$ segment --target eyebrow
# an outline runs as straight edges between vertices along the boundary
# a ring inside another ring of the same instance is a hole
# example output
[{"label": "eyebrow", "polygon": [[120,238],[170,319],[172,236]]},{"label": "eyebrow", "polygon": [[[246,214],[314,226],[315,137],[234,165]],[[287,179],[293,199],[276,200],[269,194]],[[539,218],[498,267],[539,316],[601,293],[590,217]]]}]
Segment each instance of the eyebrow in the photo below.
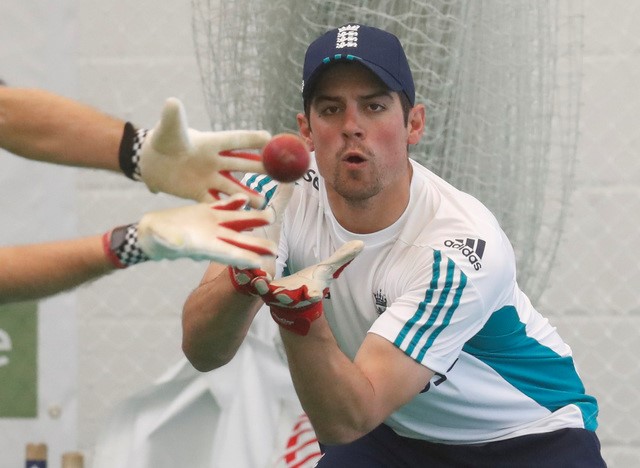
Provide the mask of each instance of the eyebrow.
[{"label": "eyebrow", "polygon": [[[357,97],[360,100],[368,100],[379,97],[392,97],[392,91],[388,89],[381,89],[381,90],[373,92],[369,94]],[[341,101],[342,99],[341,97],[324,94],[318,94],[313,98],[313,102],[326,101]]]}]

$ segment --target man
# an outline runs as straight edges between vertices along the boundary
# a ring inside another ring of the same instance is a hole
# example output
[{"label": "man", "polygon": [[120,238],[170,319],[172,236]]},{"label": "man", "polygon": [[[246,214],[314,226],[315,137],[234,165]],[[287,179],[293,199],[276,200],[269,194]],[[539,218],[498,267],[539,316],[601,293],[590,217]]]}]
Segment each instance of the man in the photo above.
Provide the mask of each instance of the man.
[{"label": "man", "polygon": [[[131,125],[77,102],[42,90],[15,88],[0,86],[0,147],[26,158],[54,163],[122,172],[132,179],[143,181],[152,192],[163,192],[200,202],[187,206],[145,214],[139,222],[116,228],[102,235],[42,244],[0,248],[0,303],[40,298],[68,289],[117,269],[149,260],[185,258],[213,260],[239,266],[259,266],[264,256],[273,256],[276,247],[273,242],[238,232],[268,224],[274,220],[272,211],[242,209],[249,204],[257,208],[264,204],[263,197],[242,185],[230,175],[230,171],[265,172],[258,154],[233,150],[262,148],[271,136],[265,131],[200,132],[189,129],[181,103],[175,99],[168,99],[159,124],[152,130],[136,129]],[[230,194],[229,198],[212,203],[221,193]]]},{"label": "man", "polygon": [[[416,103],[412,75],[400,42],[392,34],[363,25],[349,24],[324,34],[308,47],[303,68],[304,113],[297,115],[299,131],[315,154],[315,165],[296,186],[286,209],[282,209],[277,269],[266,263],[259,269],[236,269],[213,264],[185,304],[183,318],[183,347],[188,358],[201,371],[222,365],[232,357],[261,304],[266,303],[279,327],[294,385],[324,452],[318,467],[524,467],[605,467],[596,433],[597,401],[585,393],[568,347],[517,286],[514,253],[493,215],[478,200],[461,192],[409,158],[408,146],[419,142],[425,126],[425,107]],[[250,186],[272,189],[262,176],[247,179]]]}]

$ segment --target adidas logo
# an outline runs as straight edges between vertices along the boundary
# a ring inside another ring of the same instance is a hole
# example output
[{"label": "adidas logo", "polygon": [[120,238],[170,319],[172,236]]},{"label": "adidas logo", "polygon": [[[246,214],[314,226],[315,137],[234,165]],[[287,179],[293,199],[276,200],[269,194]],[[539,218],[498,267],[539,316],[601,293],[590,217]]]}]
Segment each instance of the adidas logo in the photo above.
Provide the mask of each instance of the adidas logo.
[{"label": "adidas logo", "polygon": [[457,249],[468,259],[476,271],[480,270],[482,267],[481,260],[485,249],[486,243],[484,240],[480,239],[467,238],[465,239],[459,239],[447,240],[443,243],[447,247]]}]

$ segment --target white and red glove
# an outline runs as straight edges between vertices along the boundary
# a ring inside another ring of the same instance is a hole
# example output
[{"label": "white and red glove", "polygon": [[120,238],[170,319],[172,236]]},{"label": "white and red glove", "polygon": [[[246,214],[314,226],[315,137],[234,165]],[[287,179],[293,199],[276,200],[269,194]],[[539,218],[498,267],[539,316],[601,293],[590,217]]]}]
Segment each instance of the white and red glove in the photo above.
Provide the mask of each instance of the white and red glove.
[{"label": "white and red glove", "polygon": [[163,192],[199,202],[210,202],[220,199],[220,193],[228,194],[244,193],[249,197],[251,207],[261,208],[265,202],[264,198],[241,183],[230,174],[234,171],[241,172],[266,173],[259,153],[245,150],[260,150],[271,138],[270,132],[241,130],[232,131],[202,132],[188,128],[187,119],[182,103],[177,98],[169,98],[165,103],[159,123],[151,130],[140,129],[136,130],[130,123],[126,124],[120,148],[120,167],[127,176],[136,180],[142,180],[152,193]]},{"label": "white and red glove", "polygon": [[245,269],[229,266],[230,277],[233,285],[237,291],[245,295],[258,296],[269,291],[268,285],[273,276],[261,268],[245,268]]},{"label": "white and red glove", "polygon": [[[272,279],[275,274],[275,257],[263,257],[263,261],[259,268],[243,269],[230,266],[229,270],[231,281],[238,292],[249,295],[258,296],[268,292],[268,282]],[[285,210],[293,193],[294,188],[294,184],[279,183],[274,194],[263,211],[270,213],[273,220],[270,224],[262,226],[253,230],[253,234],[269,240],[273,242],[277,245],[279,241],[282,222]]]},{"label": "white and red glove", "polygon": [[266,258],[274,259],[277,249],[277,244],[269,240],[240,232],[272,223],[275,218],[273,212],[265,210],[244,210],[249,198],[243,194],[236,194],[224,200],[209,204],[203,203],[148,213],[138,223],[119,227],[103,235],[103,244],[108,257],[116,266],[123,268],[143,261],[152,260],[187,258],[195,260],[208,260],[244,268],[252,268],[261,266]]},{"label": "white and red glove", "polygon": [[350,241],[335,251],[333,255],[318,264],[306,268],[289,276],[268,282],[268,292],[259,294],[269,307],[272,317],[281,327],[300,335],[306,335],[310,329],[311,323],[322,315],[322,299],[327,295],[331,282],[339,276],[347,265],[363,250],[365,244],[361,241]]}]

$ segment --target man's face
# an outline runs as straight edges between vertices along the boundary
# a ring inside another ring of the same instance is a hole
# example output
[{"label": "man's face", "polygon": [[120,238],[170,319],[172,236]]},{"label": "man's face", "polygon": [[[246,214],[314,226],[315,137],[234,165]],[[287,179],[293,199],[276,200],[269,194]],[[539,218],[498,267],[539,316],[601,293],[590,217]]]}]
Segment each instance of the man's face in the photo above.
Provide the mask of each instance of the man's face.
[{"label": "man's face", "polygon": [[315,86],[308,120],[302,115],[298,116],[301,131],[315,152],[319,171],[324,178],[330,195],[332,191],[351,202],[365,201],[381,193],[392,195],[395,190],[407,190],[411,172],[408,160],[407,145],[416,142],[410,125],[405,125],[399,95],[389,90],[374,74],[360,64],[336,63],[324,72]]}]

